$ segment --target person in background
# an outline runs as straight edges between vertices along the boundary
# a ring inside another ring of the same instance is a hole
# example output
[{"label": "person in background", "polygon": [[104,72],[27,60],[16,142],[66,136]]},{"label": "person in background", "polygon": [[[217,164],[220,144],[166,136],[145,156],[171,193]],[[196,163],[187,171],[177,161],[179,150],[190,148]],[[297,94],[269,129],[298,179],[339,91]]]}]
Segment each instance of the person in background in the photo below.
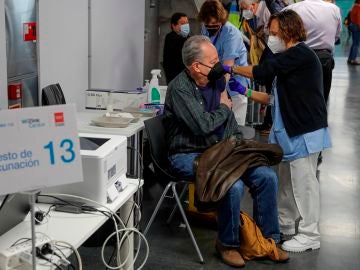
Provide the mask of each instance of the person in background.
[{"label": "person in background", "polygon": [[249,20],[255,18],[255,26],[253,30],[255,31],[259,29],[259,28],[263,28],[265,35],[268,35],[268,22],[271,14],[267,7],[265,2],[260,0],[239,0],[239,5],[242,10],[242,16],[247,20]]},{"label": "person in background", "polygon": [[[317,55],[304,42],[306,38],[306,32],[302,21],[298,14],[290,9],[270,16],[270,34],[268,42],[268,46],[274,53],[278,53],[276,57],[256,66],[241,67],[233,66],[231,72],[256,79],[262,79],[276,76],[272,96],[265,93],[252,90],[241,85],[231,78],[229,84],[231,90],[236,91],[258,102],[268,104],[274,104],[272,113],[273,119],[273,125],[269,137],[269,142],[279,144],[284,152],[283,160],[279,166],[279,192],[278,203],[280,227],[282,234],[293,237],[282,244],[282,249],[292,252],[302,252],[308,250],[320,248],[319,220],[320,216],[320,185],[316,176],[318,155],[323,150],[332,146],[328,129],[326,105],[323,94],[322,68]],[[300,220],[297,229],[295,224]]]},{"label": "person in background", "polygon": [[[259,59],[259,63],[265,60],[274,57],[274,55],[271,51],[266,45],[268,37],[268,25],[269,19],[271,14],[266,5],[265,1],[255,0],[239,0],[239,4],[242,10],[242,14],[245,20],[252,20],[256,23],[253,23],[255,29],[253,29],[257,36],[265,43],[265,47]],[[265,105],[261,105],[260,112],[264,115],[264,119],[262,124],[256,125],[253,127],[262,135],[266,136],[269,134],[272,124],[271,109]],[[270,94],[272,87],[273,80],[274,79],[270,78],[266,81],[260,82],[254,82],[258,84],[265,86],[266,92]],[[258,64],[258,63],[250,63],[253,64]]]},{"label": "person in background", "polygon": [[166,35],[165,40],[163,54],[163,66],[166,78],[167,84],[181,72],[185,67],[182,61],[181,51],[184,43],[189,36],[190,32],[190,28],[187,15],[183,13],[174,13],[171,18],[170,24],[171,32]]},{"label": "person in background", "polygon": [[350,22],[348,27],[351,33],[352,39],[352,43],[348,59],[348,64],[353,65],[360,65],[360,62],[356,60],[356,59],[358,52],[360,41],[360,0],[355,0],[354,4],[350,12]]},{"label": "person in background", "polygon": [[[173,172],[187,178],[194,178],[194,160],[203,152],[221,140],[234,136],[240,140],[242,139],[242,134],[231,109],[232,103],[225,90],[225,80],[223,71],[216,49],[207,36],[196,35],[190,38],[185,43],[183,49],[183,59],[186,69],[177,76],[168,86],[165,102],[164,117],[164,124],[166,131],[166,141],[168,145],[169,161]],[[246,184],[254,200],[254,219],[266,238],[271,238],[278,243],[280,239],[278,217],[276,202],[277,186],[277,176],[270,166],[258,166],[246,170],[245,174],[234,183],[219,202],[217,215],[218,229],[218,238],[216,242],[216,249],[225,264],[241,268],[245,263],[239,251],[240,241],[239,237],[240,215],[240,203]],[[288,254],[277,247],[279,255],[278,262],[288,261]]]},{"label": "person in background", "polygon": [[[208,0],[202,5],[198,16],[199,20],[202,24],[202,34],[210,38],[211,41],[216,48],[221,62],[227,65],[247,65],[247,50],[244,44],[240,31],[234,25],[227,21],[228,14],[219,0]],[[229,91],[233,104],[232,109],[238,124],[243,126],[245,125],[247,109],[247,98],[238,94],[238,93]],[[241,76],[236,76],[235,79],[245,85],[249,85],[249,80]],[[226,81],[228,81],[230,76],[226,75]]]},{"label": "person in background", "polygon": [[[304,0],[287,6],[285,9],[291,9],[298,13],[302,20],[307,34],[307,40],[304,42],[312,49],[313,49],[319,58],[322,66],[323,75],[324,95],[325,100],[327,104],[331,87],[332,75],[332,71],[334,67],[334,60],[333,55],[335,47],[335,43],[339,40],[341,31],[342,23],[340,9],[334,4],[321,0]],[[280,0],[266,0],[267,6],[272,13],[281,11],[280,5],[271,5],[275,2]],[[272,9],[269,7],[277,7]]]}]

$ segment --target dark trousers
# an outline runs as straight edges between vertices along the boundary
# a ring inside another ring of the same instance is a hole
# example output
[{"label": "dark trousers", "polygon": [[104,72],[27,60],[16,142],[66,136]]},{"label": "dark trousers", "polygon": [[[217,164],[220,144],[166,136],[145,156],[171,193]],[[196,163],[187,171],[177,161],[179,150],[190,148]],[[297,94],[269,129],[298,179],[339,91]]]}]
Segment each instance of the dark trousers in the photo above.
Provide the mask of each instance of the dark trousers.
[{"label": "dark trousers", "polygon": [[333,56],[331,52],[327,50],[314,50],[317,55],[319,59],[322,66],[323,76],[323,80],[324,94],[325,102],[327,103],[331,87],[332,77],[332,70],[334,69],[334,65],[335,65]]},{"label": "dark trousers", "polygon": [[360,44],[360,27],[355,24],[351,23],[350,23],[348,28],[351,32],[352,40],[352,44],[350,50],[348,59],[349,61],[353,61],[356,60],[357,55],[358,51],[358,48]]}]

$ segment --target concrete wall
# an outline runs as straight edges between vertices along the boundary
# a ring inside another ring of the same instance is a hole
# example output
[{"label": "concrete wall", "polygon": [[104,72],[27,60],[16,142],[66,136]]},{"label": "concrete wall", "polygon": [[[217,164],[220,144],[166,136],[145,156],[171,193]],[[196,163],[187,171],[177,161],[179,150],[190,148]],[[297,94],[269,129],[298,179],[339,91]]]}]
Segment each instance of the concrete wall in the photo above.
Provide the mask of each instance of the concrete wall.
[{"label": "concrete wall", "polygon": [[[159,7],[159,0],[145,0],[145,19],[144,42],[144,79],[150,79],[150,73],[151,69],[155,69],[159,68],[160,63],[159,62],[159,51],[158,47],[159,41],[158,21]],[[150,7],[150,2],[155,4],[155,6]]]}]

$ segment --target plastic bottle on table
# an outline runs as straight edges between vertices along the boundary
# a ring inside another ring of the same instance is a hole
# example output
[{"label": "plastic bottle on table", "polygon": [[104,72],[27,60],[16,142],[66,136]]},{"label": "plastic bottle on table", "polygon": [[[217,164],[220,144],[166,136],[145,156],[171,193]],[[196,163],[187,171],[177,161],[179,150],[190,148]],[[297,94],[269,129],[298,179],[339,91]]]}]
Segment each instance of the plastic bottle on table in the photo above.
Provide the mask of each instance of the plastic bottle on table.
[{"label": "plastic bottle on table", "polygon": [[159,69],[154,69],[152,70],[151,71],[152,77],[149,84],[148,95],[148,102],[151,103],[156,104],[160,104],[160,97],[159,82],[158,77],[161,77],[161,70]]}]

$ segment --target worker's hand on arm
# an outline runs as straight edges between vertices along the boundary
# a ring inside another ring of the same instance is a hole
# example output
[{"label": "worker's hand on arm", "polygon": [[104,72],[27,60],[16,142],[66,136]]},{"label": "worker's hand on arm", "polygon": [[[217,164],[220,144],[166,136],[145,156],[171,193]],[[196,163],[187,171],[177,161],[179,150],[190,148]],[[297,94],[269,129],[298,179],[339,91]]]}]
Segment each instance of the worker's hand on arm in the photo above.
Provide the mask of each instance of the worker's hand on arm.
[{"label": "worker's hand on arm", "polygon": [[231,111],[232,107],[232,102],[230,98],[229,99],[227,91],[223,91],[221,94],[220,99],[220,103],[226,105]]},{"label": "worker's hand on arm", "polygon": [[231,74],[232,70],[231,72],[231,66],[224,64],[222,65],[224,70],[226,73]]},{"label": "worker's hand on arm", "polygon": [[230,90],[238,93],[242,95],[245,95],[246,91],[247,88],[244,86],[238,81],[232,77],[231,79],[230,77],[229,84],[229,88]]},{"label": "worker's hand on arm", "polygon": [[222,69],[224,73],[224,76],[226,80],[226,82],[227,84],[231,76],[232,71],[231,67],[234,65],[235,61],[234,59],[228,59],[224,60],[222,65]]}]

